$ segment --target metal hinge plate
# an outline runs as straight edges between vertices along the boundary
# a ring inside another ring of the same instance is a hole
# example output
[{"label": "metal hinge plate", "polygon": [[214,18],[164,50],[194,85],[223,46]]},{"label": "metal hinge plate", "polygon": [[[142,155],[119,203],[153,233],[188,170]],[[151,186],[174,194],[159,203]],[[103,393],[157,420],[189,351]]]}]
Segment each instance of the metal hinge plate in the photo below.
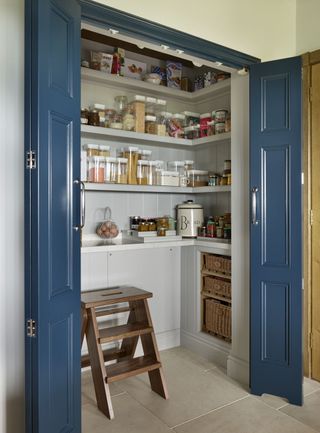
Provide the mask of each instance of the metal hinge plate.
[{"label": "metal hinge plate", "polygon": [[310,213],[310,224],[312,227],[314,219],[313,215],[313,211],[311,208]]},{"label": "metal hinge plate", "polygon": [[35,320],[31,319],[30,319],[28,320],[27,321],[27,336],[30,337],[35,337],[36,335],[36,324]]},{"label": "metal hinge plate", "polygon": [[36,153],[33,151],[27,151],[26,158],[26,168],[29,169],[35,169],[36,167]]}]

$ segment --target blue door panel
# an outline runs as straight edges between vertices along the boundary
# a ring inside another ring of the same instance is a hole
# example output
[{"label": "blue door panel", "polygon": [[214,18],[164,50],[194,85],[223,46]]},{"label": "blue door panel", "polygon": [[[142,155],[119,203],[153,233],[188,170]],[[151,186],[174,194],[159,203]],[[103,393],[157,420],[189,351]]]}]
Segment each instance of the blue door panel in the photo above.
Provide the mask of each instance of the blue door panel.
[{"label": "blue door panel", "polygon": [[80,222],[79,207],[80,195],[79,186],[75,181],[80,178],[80,30],[81,9],[78,0],[26,0],[26,6],[28,19],[25,30],[32,33],[27,51],[26,62],[29,62],[32,85],[32,92],[28,94],[32,126],[31,139],[26,145],[37,153],[37,168],[31,171],[31,205],[30,209],[32,231],[27,250],[31,255],[31,279],[30,284],[31,306],[27,314],[36,321],[37,329],[27,354],[26,362],[31,364],[31,379],[27,377],[27,383],[33,384],[27,414],[27,433],[81,433],[80,318],[80,230],[75,230]]},{"label": "blue door panel", "polygon": [[251,365],[251,392],[258,395],[265,393],[286,397],[291,403],[302,404],[302,260],[301,249],[302,245],[301,200],[301,61],[299,57],[254,65],[250,69],[250,189],[258,191],[252,197],[251,205],[256,208],[257,221],[251,224]]}]

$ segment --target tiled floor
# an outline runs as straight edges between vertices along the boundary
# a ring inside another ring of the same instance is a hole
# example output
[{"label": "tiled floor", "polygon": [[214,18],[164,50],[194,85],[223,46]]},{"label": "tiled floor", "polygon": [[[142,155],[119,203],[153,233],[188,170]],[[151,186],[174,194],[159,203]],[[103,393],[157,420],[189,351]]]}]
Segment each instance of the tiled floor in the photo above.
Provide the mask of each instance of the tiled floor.
[{"label": "tiled floor", "polygon": [[222,433],[311,433],[320,432],[320,383],[306,379],[304,385],[305,403],[302,408],[287,404],[285,400],[273,396],[253,397],[242,386],[228,378],[223,370],[211,363],[182,348],[177,348],[161,352],[170,398],[166,401],[150,390],[147,375],[143,375],[110,385],[115,414],[115,419],[110,421],[97,409],[90,371],[83,374],[82,389],[82,414],[83,422],[82,433]]}]

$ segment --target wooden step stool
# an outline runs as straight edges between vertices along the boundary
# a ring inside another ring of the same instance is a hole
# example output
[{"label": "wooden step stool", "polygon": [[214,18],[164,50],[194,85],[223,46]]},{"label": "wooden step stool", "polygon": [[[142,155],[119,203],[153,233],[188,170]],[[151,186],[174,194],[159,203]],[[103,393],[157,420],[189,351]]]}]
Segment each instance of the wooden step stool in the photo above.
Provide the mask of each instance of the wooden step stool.
[{"label": "wooden step stool", "polygon": [[[83,292],[81,296],[82,318],[81,343],[86,335],[88,347],[88,355],[82,357],[82,367],[91,366],[98,408],[109,418],[113,420],[114,416],[109,387],[109,383],[143,373],[148,372],[152,390],[167,399],[168,395],[155,336],[147,299],[152,297],[152,293],[131,286],[121,286],[104,289]],[[118,314],[118,313],[129,312],[127,324],[118,326],[103,328],[98,327],[97,317]],[[114,349],[102,350],[101,344],[121,340],[120,349]],[[144,356],[134,358],[135,351],[140,336],[144,354]],[[119,307],[114,305],[127,302],[129,306]],[[117,362],[106,366],[104,362],[115,360]]]}]

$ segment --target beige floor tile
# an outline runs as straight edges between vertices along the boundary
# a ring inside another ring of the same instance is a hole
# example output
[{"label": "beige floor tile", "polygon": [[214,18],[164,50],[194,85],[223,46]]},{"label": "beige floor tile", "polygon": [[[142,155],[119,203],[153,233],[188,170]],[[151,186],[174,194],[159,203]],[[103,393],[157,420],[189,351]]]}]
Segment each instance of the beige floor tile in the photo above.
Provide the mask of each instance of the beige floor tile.
[{"label": "beige floor tile", "polygon": [[306,396],[312,393],[317,390],[320,390],[320,382],[304,377],[304,396]]},{"label": "beige floor tile", "polygon": [[[82,404],[90,403],[92,404],[96,404],[96,400],[93,382],[91,373],[90,371],[86,371],[82,373],[81,381],[82,391],[81,389],[82,399]],[[110,386],[110,392],[112,396],[114,396],[123,393],[123,390],[119,387],[117,383],[112,383],[108,386]]]},{"label": "beige floor tile", "polygon": [[177,433],[315,433],[315,430],[287,416],[280,412],[273,409],[255,398],[250,396],[237,402],[182,425],[173,429]]},{"label": "beige floor tile", "polygon": [[304,406],[300,407],[292,405],[288,405],[284,407],[280,410],[290,416],[315,429],[315,430],[320,431],[320,391],[318,391],[305,397],[304,402]]},{"label": "beige floor tile", "polygon": [[173,432],[167,426],[127,394],[123,394],[112,398],[115,414],[115,418],[111,421],[100,412],[94,404],[84,404],[82,407],[82,433],[166,433]]},{"label": "beige floor tile", "polygon": [[169,400],[165,400],[155,393],[151,391],[147,375],[132,378],[118,384],[119,385],[160,419],[165,423],[171,427],[204,414],[211,410],[236,400],[246,395],[246,392],[240,385],[236,384],[218,370],[202,371],[198,368],[190,366],[190,362],[183,359],[179,363],[172,359],[163,359],[165,375],[169,392]]},{"label": "beige floor tile", "polygon": [[217,368],[217,365],[183,347],[175,348],[159,352],[162,362],[167,363],[173,363],[180,364],[181,362],[188,363],[193,366],[199,368],[204,371],[212,369]]}]

